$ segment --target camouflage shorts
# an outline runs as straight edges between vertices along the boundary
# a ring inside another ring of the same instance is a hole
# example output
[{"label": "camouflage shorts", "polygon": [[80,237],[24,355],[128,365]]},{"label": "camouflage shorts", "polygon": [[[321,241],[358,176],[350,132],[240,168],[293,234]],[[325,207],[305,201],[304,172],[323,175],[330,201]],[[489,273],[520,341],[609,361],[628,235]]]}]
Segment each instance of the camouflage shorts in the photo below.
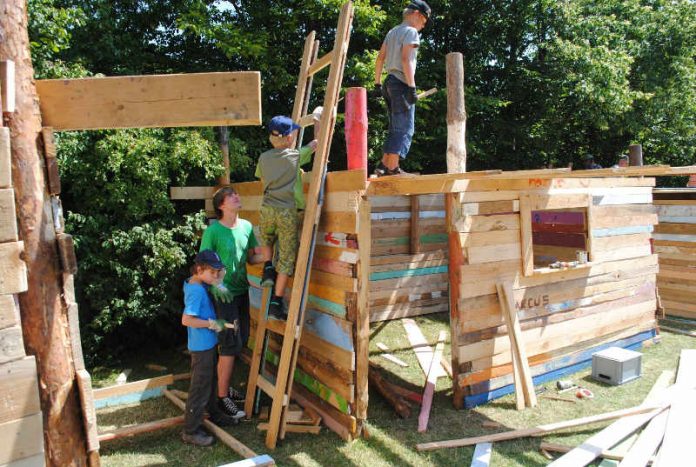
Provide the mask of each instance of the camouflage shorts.
[{"label": "camouflage shorts", "polygon": [[292,275],[296,259],[298,244],[298,219],[297,210],[292,208],[281,208],[266,206],[262,206],[260,212],[260,217],[259,228],[261,239],[261,244],[265,246],[272,246],[275,244],[277,252],[275,266],[278,272]]}]

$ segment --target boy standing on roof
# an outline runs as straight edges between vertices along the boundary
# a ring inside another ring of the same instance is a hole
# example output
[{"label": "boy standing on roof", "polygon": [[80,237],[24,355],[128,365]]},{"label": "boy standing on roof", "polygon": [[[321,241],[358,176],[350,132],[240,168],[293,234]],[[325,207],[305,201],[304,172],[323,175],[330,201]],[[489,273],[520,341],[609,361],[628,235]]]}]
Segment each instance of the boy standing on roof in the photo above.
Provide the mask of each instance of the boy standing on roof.
[{"label": "boy standing on roof", "polygon": [[[423,0],[412,0],[403,12],[403,22],[389,31],[382,45],[376,60],[375,69],[375,89],[380,91],[386,101],[389,112],[389,128],[388,135],[383,147],[383,158],[374,171],[375,176],[400,175],[406,174],[399,166],[399,159],[407,157],[414,132],[415,114],[415,105],[417,98],[415,78],[417,52],[420,42],[419,32],[424,28],[431,15],[431,7]],[[388,75],[382,87],[381,78],[384,67]]]},{"label": "boy standing on roof", "polygon": [[[289,276],[293,273],[298,247],[298,229],[299,221],[298,210],[304,209],[305,203],[303,192],[300,167],[309,162],[318,142],[314,140],[299,150],[295,149],[297,130],[301,128],[287,116],[275,116],[269,123],[269,139],[274,148],[261,154],[257,166],[255,175],[262,180],[264,193],[260,215],[259,228],[262,245],[261,249],[265,262],[261,283],[263,287],[275,285],[268,311],[270,315],[282,320],[287,319],[287,313],[284,309],[282,299]],[[271,259],[274,244],[277,250],[275,269]]]}]

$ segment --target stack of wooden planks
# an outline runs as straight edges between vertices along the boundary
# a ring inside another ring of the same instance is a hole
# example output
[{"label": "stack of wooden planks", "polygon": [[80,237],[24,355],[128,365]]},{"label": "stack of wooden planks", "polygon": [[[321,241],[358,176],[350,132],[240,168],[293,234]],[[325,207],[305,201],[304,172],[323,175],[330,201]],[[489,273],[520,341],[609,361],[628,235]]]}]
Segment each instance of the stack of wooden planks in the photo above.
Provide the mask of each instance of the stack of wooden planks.
[{"label": "stack of wooden planks", "polygon": [[[360,332],[360,316],[366,316],[364,301],[360,301],[358,272],[360,267],[359,210],[363,202],[362,193],[365,187],[364,170],[328,173],[325,198],[320,220],[320,233],[318,237],[310,275],[310,282],[297,366],[294,376],[295,386],[293,397],[300,405],[309,406],[321,414],[324,424],[344,438],[349,439],[357,434],[358,400],[367,389],[367,350],[369,335]],[[232,185],[240,193],[243,210],[239,215],[257,226],[262,199],[262,187],[260,181]],[[253,349],[253,336],[260,311],[262,291],[260,287],[261,265],[248,267],[248,278],[250,282],[251,337],[248,346]],[[280,341],[274,336],[269,343],[266,367],[274,371],[280,351]],[[356,354],[365,347],[364,385],[357,384],[359,380]],[[292,285],[292,277],[285,292],[287,301]]]},{"label": "stack of wooden planks", "polygon": [[3,441],[0,447],[0,465],[45,465],[44,450],[43,423],[39,397],[37,368],[34,356],[26,356],[24,346],[18,301],[16,295],[27,290],[26,266],[20,255],[23,253],[23,244],[18,238],[14,191],[12,187],[10,141],[10,132],[8,127],[0,127],[0,393],[2,400],[0,407],[0,437]]},{"label": "stack of wooden planks", "polygon": [[[453,364],[455,376],[455,403],[472,407],[513,391],[513,380],[509,338],[496,293],[496,282],[510,282],[534,382],[538,383],[589,365],[592,353],[611,345],[633,348],[640,347],[641,342],[654,336],[655,288],[658,256],[651,254],[650,237],[657,217],[651,204],[654,179],[602,179],[561,178],[538,180],[467,180],[466,191],[448,194],[449,238]],[[564,269],[536,268],[532,262],[533,253],[524,254],[525,245],[533,246],[534,224],[533,213],[547,210],[584,228],[586,234],[585,249],[589,251],[590,263]],[[521,216],[520,197],[524,200]]]},{"label": "stack of wooden planks", "polygon": [[404,196],[373,196],[369,198],[371,209],[371,252],[369,301],[370,321],[380,321],[445,311],[448,309],[447,258],[447,238],[443,194]]},{"label": "stack of wooden planks", "polygon": [[658,276],[658,288],[665,314],[690,319],[696,319],[696,189],[692,188],[682,189],[654,189],[654,201],[659,219],[654,235],[654,248],[659,257],[660,270]]}]

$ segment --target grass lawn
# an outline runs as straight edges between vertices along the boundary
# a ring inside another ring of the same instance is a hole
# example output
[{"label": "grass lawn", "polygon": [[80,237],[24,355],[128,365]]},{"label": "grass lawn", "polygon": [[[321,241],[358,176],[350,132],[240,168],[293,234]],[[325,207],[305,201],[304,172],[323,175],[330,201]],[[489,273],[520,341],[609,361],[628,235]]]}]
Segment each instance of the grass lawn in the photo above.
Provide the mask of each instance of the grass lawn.
[{"label": "grass lawn", "polygon": [[[696,348],[696,341],[693,337],[663,332],[661,344],[643,349],[642,377],[619,387],[606,386],[591,380],[589,369],[563,378],[573,380],[594,392],[595,399],[570,403],[539,398],[539,407],[520,411],[514,409],[514,396],[510,395],[475,409],[458,411],[453,408],[451,382],[448,378],[440,378],[431,413],[429,429],[425,434],[417,433],[417,406],[410,419],[399,419],[378,393],[370,391],[368,438],[346,443],[324,427],[320,435],[289,434],[276,450],[269,453],[279,465],[316,466],[387,466],[470,465],[473,447],[418,453],[414,448],[416,443],[474,436],[605,412],[639,404],[663,369],[676,369],[681,348]],[[178,466],[217,466],[240,459],[234,452],[219,442],[210,448],[198,448],[185,445],[179,439],[181,426],[131,438],[103,443],[101,449],[103,466],[173,465]],[[371,360],[383,367],[386,378],[405,386],[420,391],[425,380],[399,321],[377,323],[372,327]],[[178,415],[180,411],[164,398],[157,398],[134,405],[98,410],[98,422],[101,431]],[[492,466],[540,466],[549,463],[538,451],[539,439],[527,438],[493,444]],[[188,359],[180,352],[171,352],[167,355],[140,356],[132,362],[130,381],[162,374],[143,368],[146,363],[164,364],[173,373],[187,371]],[[264,433],[256,430],[257,421],[246,421],[228,431],[259,454],[267,453],[264,443]],[[543,440],[575,446],[608,423],[544,436]],[[415,319],[429,342],[435,343],[439,330],[448,327],[448,315],[443,313]],[[404,369],[380,357],[376,342],[387,344],[394,354],[410,365]],[[98,368],[93,371],[97,385],[111,384],[121,369]],[[482,428],[481,423],[486,420],[498,421],[504,428],[494,430]],[[555,382],[545,383],[549,394],[555,394]],[[186,381],[175,384],[178,389],[187,390]],[[449,341],[444,354],[449,355]]]}]

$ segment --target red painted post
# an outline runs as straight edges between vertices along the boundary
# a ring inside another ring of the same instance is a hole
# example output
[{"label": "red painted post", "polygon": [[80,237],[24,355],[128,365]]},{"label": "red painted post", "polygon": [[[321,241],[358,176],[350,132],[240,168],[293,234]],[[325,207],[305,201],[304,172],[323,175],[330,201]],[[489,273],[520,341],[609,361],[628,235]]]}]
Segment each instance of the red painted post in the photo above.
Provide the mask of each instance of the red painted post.
[{"label": "red painted post", "polygon": [[693,175],[690,175],[688,182],[686,186],[690,188],[696,188],[696,174],[691,174]]},{"label": "red painted post", "polygon": [[367,129],[368,125],[367,112],[367,100],[366,89],[361,87],[353,87],[346,90],[345,103],[345,135],[346,139],[348,170],[363,169],[367,175]]}]

